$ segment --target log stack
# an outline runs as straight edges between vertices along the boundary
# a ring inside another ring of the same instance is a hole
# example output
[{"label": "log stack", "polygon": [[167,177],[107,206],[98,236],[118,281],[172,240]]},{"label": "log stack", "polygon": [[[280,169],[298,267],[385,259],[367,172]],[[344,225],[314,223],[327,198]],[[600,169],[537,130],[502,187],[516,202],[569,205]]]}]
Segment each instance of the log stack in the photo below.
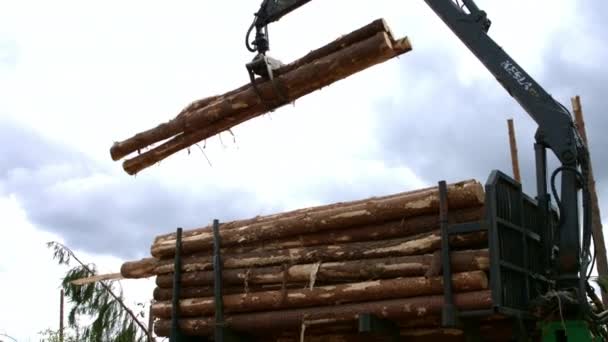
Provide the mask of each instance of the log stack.
[{"label": "log stack", "polygon": [[163,143],[140,154],[131,157],[123,162],[123,170],[132,175],[180,151],[242,123],[292,102],[304,96],[354,74],[404,54],[412,49],[408,37],[396,39],[383,19],[378,19],[363,27],[339,38],[293,62],[279,68],[273,72],[274,77],[272,81],[261,78],[221,95],[211,96],[195,101],[185,108],[173,119],[148,130],[139,133],[123,141],[115,142],[110,149],[111,158],[116,161],[150,147],[156,143]]},{"label": "log stack", "polygon": [[[367,313],[403,323],[404,334],[413,334],[440,313],[443,303],[443,286],[440,255],[441,235],[439,228],[439,192],[437,187],[348,202],[337,203],[218,224],[222,255],[223,307],[226,327],[270,341],[269,336],[279,331],[285,336],[275,336],[277,340],[301,334],[303,327],[320,337],[318,329],[327,335],[351,334],[350,328],[360,314]],[[182,231],[181,252],[182,258],[179,314],[181,328],[185,333],[199,336],[212,335],[215,324],[213,233],[210,226]],[[450,236],[453,292],[456,305],[463,310],[480,310],[492,305],[488,282],[489,258],[485,231]],[[123,263],[121,275],[127,278],[157,277],[152,311],[157,320],[154,328],[158,336],[169,336],[171,323],[176,233],[157,236],[151,247],[152,258]],[[448,185],[449,224],[481,221],[484,210],[484,189],[477,181],[469,180]],[[421,324],[412,326],[419,319]]]}]

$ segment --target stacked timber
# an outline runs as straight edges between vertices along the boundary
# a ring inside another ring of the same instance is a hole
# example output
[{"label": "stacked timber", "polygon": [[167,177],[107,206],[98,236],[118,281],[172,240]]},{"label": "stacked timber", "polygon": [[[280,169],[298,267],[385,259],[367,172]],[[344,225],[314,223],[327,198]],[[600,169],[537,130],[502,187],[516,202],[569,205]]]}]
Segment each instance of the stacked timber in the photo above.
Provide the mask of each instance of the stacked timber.
[{"label": "stacked timber", "polygon": [[[123,170],[132,175],[176,153],[210,137],[214,136],[246,121],[278,108],[297,99],[375,65],[385,62],[412,50],[408,38],[395,39],[384,19],[378,19],[363,27],[339,38],[293,62],[279,68],[273,72],[274,77],[272,81],[261,78],[221,95],[211,96],[195,101],[185,108],[173,119],[156,127],[139,133],[123,141],[115,142],[110,150],[111,158],[116,161],[141,150],[150,149],[123,162]],[[164,142],[156,147],[150,148],[154,143]]]},{"label": "stacked timber", "polygon": [[[224,324],[232,329],[268,340],[294,337],[305,330],[316,336],[351,334],[349,330],[360,314],[367,313],[403,323],[403,334],[414,334],[440,314],[443,304],[443,285],[440,254],[441,242],[438,187],[429,188],[348,202],[343,202],[221,223],[219,227],[222,267]],[[181,242],[181,290],[179,296],[179,320],[181,328],[187,334],[199,336],[212,335],[215,324],[213,237],[211,226],[183,231]],[[452,282],[455,304],[462,310],[480,310],[492,306],[487,273],[489,265],[486,231],[450,236]],[[123,263],[121,275],[126,278],[157,277],[152,312],[157,319],[154,326],[157,336],[170,335],[176,242],[176,233],[157,236],[151,247],[152,258]],[[448,220],[450,224],[480,221],[483,217],[484,193],[481,184],[472,180],[447,185]]]}]

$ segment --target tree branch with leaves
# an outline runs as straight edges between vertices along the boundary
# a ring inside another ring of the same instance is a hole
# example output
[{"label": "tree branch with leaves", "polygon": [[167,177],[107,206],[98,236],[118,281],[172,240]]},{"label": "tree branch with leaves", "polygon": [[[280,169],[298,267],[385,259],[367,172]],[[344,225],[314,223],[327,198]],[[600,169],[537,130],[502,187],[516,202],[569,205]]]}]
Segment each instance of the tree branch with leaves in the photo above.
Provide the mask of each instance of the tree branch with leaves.
[{"label": "tree branch with leaves", "polygon": [[[68,315],[68,325],[73,328],[77,328],[77,318],[84,314],[92,318],[92,323],[78,332],[81,341],[88,341],[92,342],[103,341],[130,342],[145,342],[154,341],[146,326],[137,317],[144,317],[144,303],[137,303],[142,309],[139,314],[135,314],[130,308],[125,305],[121,287],[117,291],[114,287],[114,281],[103,281],[82,285],[74,285],[72,281],[78,279],[97,275],[95,264],[86,264],[76,257],[72,250],[60,243],[52,241],[47,243],[47,247],[53,250],[53,258],[61,265],[65,265],[70,267],[62,281],[62,286],[66,296],[72,305]],[[75,261],[77,265],[70,265],[71,261]]]}]

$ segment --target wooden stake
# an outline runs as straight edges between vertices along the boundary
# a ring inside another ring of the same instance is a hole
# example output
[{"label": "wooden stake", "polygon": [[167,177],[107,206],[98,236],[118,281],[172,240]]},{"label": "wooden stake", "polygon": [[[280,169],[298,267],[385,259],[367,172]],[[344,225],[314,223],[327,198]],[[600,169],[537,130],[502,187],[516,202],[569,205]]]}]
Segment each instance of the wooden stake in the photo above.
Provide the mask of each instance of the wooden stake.
[{"label": "wooden stake", "polygon": [[[589,158],[589,172],[588,185],[591,197],[592,213],[591,219],[594,242],[594,247],[596,255],[598,273],[600,277],[604,277],[608,276],[608,263],[606,255],[606,250],[601,219],[598,196],[596,190],[591,158]],[[589,148],[588,138],[586,132],[581,103],[580,96],[577,95],[571,99],[573,110],[575,115],[576,125],[585,145]],[[608,294],[602,291],[602,300],[604,307],[608,307]]]},{"label": "wooden stake", "polygon": [[519,168],[518,153],[516,141],[515,132],[513,121],[513,119],[508,119],[508,128],[510,145],[510,149],[512,165],[514,177],[517,182],[521,184],[520,170]]},{"label": "wooden stake", "polygon": [[63,335],[64,325],[64,291],[62,288],[60,291],[60,313],[59,332],[59,341],[62,342],[64,341]]},{"label": "wooden stake", "polygon": [[154,314],[153,313],[152,306],[154,303],[154,301],[153,300],[150,304],[149,310],[148,325],[148,342],[154,342],[153,333]]}]

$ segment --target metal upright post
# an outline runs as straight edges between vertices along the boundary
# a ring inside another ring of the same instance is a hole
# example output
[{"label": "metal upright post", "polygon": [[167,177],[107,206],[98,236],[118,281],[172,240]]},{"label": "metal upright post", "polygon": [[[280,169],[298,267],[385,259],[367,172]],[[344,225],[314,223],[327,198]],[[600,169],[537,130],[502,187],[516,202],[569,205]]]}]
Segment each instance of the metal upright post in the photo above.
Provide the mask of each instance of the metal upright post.
[{"label": "metal upright post", "polygon": [[442,309],[442,326],[449,327],[457,326],[457,311],[454,302],[452,284],[452,278],[450,254],[449,239],[448,208],[447,186],[445,181],[440,181],[438,186],[439,194],[439,209],[441,233],[441,257],[443,278],[444,298],[444,305]]},{"label": "metal upright post", "polygon": [[172,302],[172,320],[170,342],[180,342],[181,338],[181,333],[179,327],[179,300],[181,289],[181,260],[182,238],[182,227],[177,228],[176,235],[176,245],[174,261],[173,293]]},{"label": "metal upright post", "polygon": [[219,222],[216,218],[213,222],[213,240],[214,244],[213,247],[214,252],[213,256],[214,276],[214,288],[215,310],[215,327],[214,336],[216,342],[224,342],[223,317],[223,308],[222,285],[222,264],[220,251],[221,245],[221,238],[219,232]]}]

